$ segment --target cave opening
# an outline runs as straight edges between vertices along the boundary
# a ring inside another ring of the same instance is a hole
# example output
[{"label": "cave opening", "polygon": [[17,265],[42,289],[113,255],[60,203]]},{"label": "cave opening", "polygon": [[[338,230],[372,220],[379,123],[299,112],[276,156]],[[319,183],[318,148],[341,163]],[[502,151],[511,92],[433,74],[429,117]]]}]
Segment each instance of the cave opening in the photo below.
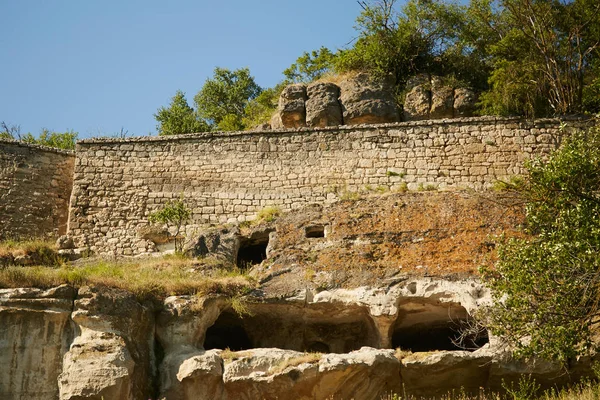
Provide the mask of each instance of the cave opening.
[{"label": "cave opening", "polygon": [[363,313],[349,313],[336,307],[332,310],[324,310],[322,306],[309,309],[295,305],[259,304],[248,304],[248,314],[240,316],[231,309],[225,310],[206,331],[203,349],[229,349],[233,351],[239,351],[257,348],[275,348],[305,352],[332,353],[347,353],[365,346],[378,347],[378,336],[373,322]]},{"label": "cave opening", "polygon": [[392,347],[415,352],[420,352],[446,350],[453,351],[458,350],[475,351],[489,342],[487,330],[476,323],[463,307],[457,305],[446,307],[438,305],[424,304],[416,305],[412,304],[400,309],[406,312],[398,320],[394,328],[391,339]]},{"label": "cave opening", "polygon": [[305,227],[305,237],[308,238],[324,238],[325,236],[325,225],[321,224],[316,224],[318,225],[310,225]]},{"label": "cave opening", "polygon": [[229,311],[224,311],[218,318],[212,326],[207,329],[204,344],[204,350],[217,349],[229,349],[233,351],[237,351],[246,350],[252,348],[252,344],[244,327],[241,318],[236,314]]},{"label": "cave opening", "polygon": [[241,268],[247,268],[254,265],[259,264],[267,258],[267,249],[269,242],[269,234],[274,230],[265,230],[267,231],[253,233],[250,237],[245,237],[241,238],[236,260],[237,266]]}]

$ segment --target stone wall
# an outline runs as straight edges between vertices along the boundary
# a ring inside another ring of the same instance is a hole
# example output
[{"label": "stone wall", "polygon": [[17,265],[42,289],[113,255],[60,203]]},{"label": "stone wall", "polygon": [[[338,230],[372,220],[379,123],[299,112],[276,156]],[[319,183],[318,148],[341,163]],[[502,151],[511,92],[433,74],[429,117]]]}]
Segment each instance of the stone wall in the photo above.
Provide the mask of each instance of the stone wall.
[{"label": "stone wall", "polygon": [[139,138],[121,140],[95,139],[79,141],[77,151],[69,230],[77,245],[101,254],[129,255],[154,250],[153,244],[139,236],[139,229],[147,225],[148,214],[168,201],[182,197],[194,213],[188,231],[207,223],[224,223],[249,219],[266,206],[279,206],[284,210],[297,208],[309,203],[334,201],[356,191],[373,190],[381,191],[402,189],[405,184],[410,190],[470,187],[477,190],[488,188],[494,181],[525,173],[522,161],[533,156],[546,153],[558,146],[561,133],[559,120],[526,121],[519,119],[485,117],[387,124],[259,132],[239,132]]},{"label": "stone wall", "polygon": [[74,153],[46,147],[25,144],[14,141],[0,139],[0,239],[26,237],[55,237],[66,232],[68,215],[69,199],[71,194],[75,157]]}]

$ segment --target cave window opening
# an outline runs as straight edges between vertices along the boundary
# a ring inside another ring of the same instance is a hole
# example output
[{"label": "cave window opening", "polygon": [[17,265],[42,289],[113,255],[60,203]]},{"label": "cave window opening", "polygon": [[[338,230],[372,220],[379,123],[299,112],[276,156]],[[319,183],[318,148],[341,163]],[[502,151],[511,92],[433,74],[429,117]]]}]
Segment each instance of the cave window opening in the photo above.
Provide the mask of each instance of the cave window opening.
[{"label": "cave window opening", "polygon": [[305,227],[305,237],[308,238],[324,238],[325,236],[325,226],[323,225],[311,225]]},{"label": "cave window opening", "polygon": [[330,353],[330,346],[322,342],[318,341],[314,342],[313,342],[308,345],[305,351],[307,352],[326,353]]},{"label": "cave window opening", "polygon": [[238,251],[236,263],[239,268],[247,268],[251,266],[259,264],[267,258],[267,249],[269,242],[269,238],[268,233],[252,238],[245,238],[241,240],[239,249]]},{"label": "cave window opening", "polygon": [[460,318],[450,317],[448,312],[444,319],[439,311],[431,314],[421,313],[416,317],[408,318],[404,320],[394,328],[392,336],[392,347],[415,352],[439,351],[443,350],[454,351],[458,350],[465,351],[475,351],[489,342],[487,329],[477,324],[462,308]]},{"label": "cave window opening", "polygon": [[204,344],[204,350],[217,349],[236,351],[247,350],[252,348],[252,344],[243,325],[241,318],[235,313],[226,311],[221,314],[212,326],[207,329]]}]

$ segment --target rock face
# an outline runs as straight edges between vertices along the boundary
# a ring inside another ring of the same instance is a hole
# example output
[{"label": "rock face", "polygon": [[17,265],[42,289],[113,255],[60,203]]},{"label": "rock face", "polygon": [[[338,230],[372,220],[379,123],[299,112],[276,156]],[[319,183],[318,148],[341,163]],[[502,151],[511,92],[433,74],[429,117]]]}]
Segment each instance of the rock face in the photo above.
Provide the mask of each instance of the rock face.
[{"label": "rock face", "polygon": [[78,328],[79,334],[74,340],[64,358],[63,370],[59,377],[60,400],[103,399],[120,399],[125,400],[148,399],[151,395],[154,371],[153,338],[154,322],[150,310],[139,304],[131,294],[115,289],[86,287],[79,290],[72,318]]},{"label": "rock face", "polygon": [[301,400],[318,399],[378,399],[387,393],[401,391],[400,372],[400,363],[394,356],[393,350],[379,350],[365,347],[348,354],[333,354],[313,355],[286,350],[264,348],[236,353],[226,357],[224,353],[218,350],[211,350],[188,359],[183,362],[178,372],[177,377],[183,388],[181,397],[168,396],[169,399],[202,399],[242,400],[292,398]]},{"label": "rock face", "polygon": [[306,85],[302,84],[288,85],[282,92],[279,101],[278,113],[281,120],[281,124],[286,128],[296,128],[306,126],[306,112],[305,103],[307,99],[307,94]]},{"label": "rock face", "polygon": [[208,230],[203,232],[197,236],[190,237],[184,245],[183,252],[189,256],[194,257],[205,257],[209,255],[230,264],[235,264],[240,244],[240,232],[238,227],[232,227],[230,228],[220,228]]},{"label": "rock face", "polygon": [[409,79],[407,86],[408,91],[405,97],[404,108],[404,121],[410,121],[428,119],[435,119],[461,117],[467,117],[472,116],[476,100],[475,94],[471,89],[465,88],[454,88],[444,84],[442,78],[435,76],[431,76],[422,74]]},{"label": "rock face", "polygon": [[432,77],[431,82],[431,106],[429,112],[429,119],[452,118],[454,115],[453,105],[454,101],[454,91],[452,87],[444,85],[441,78],[437,77]]},{"label": "rock face", "polygon": [[54,400],[58,398],[58,376],[63,366],[63,356],[67,351],[73,335],[73,328],[69,322],[76,291],[66,285],[45,291],[36,289],[0,289],[0,398],[10,400]]},{"label": "rock face", "polygon": [[454,117],[468,117],[473,115],[473,113],[477,99],[477,97],[474,91],[470,89],[466,88],[457,88],[454,92]]},{"label": "rock face", "polygon": [[365,73],[360,73],[345,80],[340,83],[341,94],[340,98],[343,114],[343,120],[346,125],[399,122],[399,112],[392,91],[393,85],[390,79],[379,78],[375,78]]},{"label": "rock face", "polygon": [[[451,334],[440,327],[463,319],[490,300],[488,291],[476,281],[410,277],[389,286],[314,291],[301,289],[284,297],[260,290],[246,298],[249,314],[240,316],[234,313],[230,299],[223,297],[172,296],[165,300],[157,317],[130,294],[116,289],[83,287],[77,295],[74,289],[64,286],[46,291],[35,289],[0,290],[0,397],[9,400],[71,400],[94,399],[143,400],[153,398],[168,400],[237,399],[379,399],[394,392],[415,396],[439,396],[451,390],[477,393],[480,387],[501,389],[502,381],[515,382],[524,374],[532,374],[544,387],[589,374],[591,360],[576,365],[568,375],[557,365],[541,361],[532,365],[511,360],[496,338],[474,351],[440,349],[440,339]],[[367,326],[367,336],[363,335],[361,325]]]},{"label": "rock face", "polygon": [[336,85],[332,83],[322,83],[318,82],[312,84],[307,87],[308,100],[306,102],[306,122],[309,127],[320,127],[342,125],[342,110],[339,102],[340,88]]}]

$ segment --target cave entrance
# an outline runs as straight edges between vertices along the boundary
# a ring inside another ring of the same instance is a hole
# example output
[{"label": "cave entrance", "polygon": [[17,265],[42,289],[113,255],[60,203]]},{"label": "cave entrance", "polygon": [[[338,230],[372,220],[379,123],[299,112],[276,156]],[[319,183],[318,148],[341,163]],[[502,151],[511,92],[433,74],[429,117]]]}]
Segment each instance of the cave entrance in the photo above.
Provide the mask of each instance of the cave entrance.
[{"label": "cave entrance", "polygon": [[236,314],[229,311],[224,311],[218,318],[212,326],[207,329],[204,344],[204,350],[217,349],[229,349],[233,351],[238,351],[250,349],[252,345],[244,327],[241,318]]},{"label": "cave entrance", "polygon": [[259,264],[267,258],[267,249],[269,242],[269,234],[274,230],[267,230],[260,232],[255,232],[249,237],[242,237],[240,240],[240,245],[236,259],[236,263],[239,268],[247,268],[253,265]]},{"label": "cave entrance", "polygon": [[325,233],[325,225],[321,224],[318,224],[314,225],[310,225],[305,227],[305,237],[308,238],[323,238],[326,236]]},{"label": "cave entrance", "polygon": [[474,351],[488,343],[488,334],[484,328],[476,324],[472,317],[470,317],[465,308],[458,305],[452,305],[448,306],[427,304],[410,303],[403,305],[400,309],[399,318],[394,327],[391,340],[393,348],[399,348],[416,352],[443,350],[459,350]]},{"label": "cave entrance", "polygon": [[275,348],[305,352],[334,353],[347,353],[365,346],[378,347],[378,335],[373,322],[362,308],[350,308],[327,305],[319,305],[312,307],[306,307],[295,304],[286,305],[263,303],[248,303],[248,314],[240,316],[231,309],[224,310],[212,326],[207,329],[203,349],[229,349],[233,351],[248,350],[254,348]]}]

